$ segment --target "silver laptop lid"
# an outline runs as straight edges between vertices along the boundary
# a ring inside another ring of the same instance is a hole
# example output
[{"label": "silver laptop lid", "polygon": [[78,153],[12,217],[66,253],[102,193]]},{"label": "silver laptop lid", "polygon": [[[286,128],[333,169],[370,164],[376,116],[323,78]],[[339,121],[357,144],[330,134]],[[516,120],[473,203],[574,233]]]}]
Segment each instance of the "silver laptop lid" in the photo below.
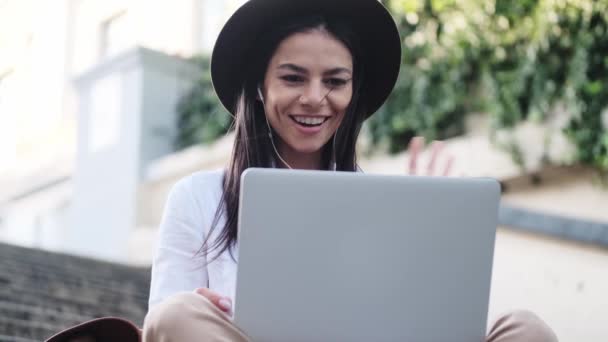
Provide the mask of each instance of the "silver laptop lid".
[{"label": "silver laptop lid", "polygon": [[242,176],[239,219],[239,260],[235,304],[235,322],[255,341],[443,341],[460,342],[483,341],[485,334],[498,206],[500,192],[498,183],[491,179],[468,179],[370,175],[357,173],[263,169],[249,169]]}]

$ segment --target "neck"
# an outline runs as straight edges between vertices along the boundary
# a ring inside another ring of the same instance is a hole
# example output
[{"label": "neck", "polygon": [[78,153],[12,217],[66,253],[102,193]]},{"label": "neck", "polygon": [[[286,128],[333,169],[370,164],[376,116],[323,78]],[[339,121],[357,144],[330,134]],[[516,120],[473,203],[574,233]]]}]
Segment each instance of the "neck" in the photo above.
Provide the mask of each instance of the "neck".
[{"label": "neck", "polygon": [[[284,144],[280,144],[280,146],[277,146],[281,157],[284,161],[288,163],[290,167],[294,169],[311,170],[317,170],[321,169],[321,164],[322,154],[321,150],[311,153],[302,153],[294,150]],[[276,158],[278,163],[280,167],[287,168],[288,166],[283,163],[279,158]]]}]

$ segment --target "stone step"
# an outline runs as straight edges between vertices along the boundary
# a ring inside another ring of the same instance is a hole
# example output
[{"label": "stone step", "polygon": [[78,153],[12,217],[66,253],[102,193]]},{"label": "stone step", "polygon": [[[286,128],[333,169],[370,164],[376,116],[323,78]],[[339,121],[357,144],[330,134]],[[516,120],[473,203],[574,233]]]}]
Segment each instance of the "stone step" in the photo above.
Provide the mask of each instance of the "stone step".
[{"label": "stone step", "polygon": [[9,265],[0,263],[0,274],[5,274],[0,281],[3,284],[14,284],[21,285],[25,283],[41,287],[48,288],[50,292],[54,287],[65,288],[66,290],[75,291],[82,289],[88,289],[100,291],[102,293],[117,293],[138,298],[147,298],[149,289],[149,282],[145,282],[145,285],[139,285],[130,279],[125,279],[121,282],[115,281],[107,281],[93,280],[80,275],[75,271],[68,275],[57,274],[41,269],[30,269],[16,265]]},{"label": "stone step", "polygon": [[24,338],[13,336],[11,336],[0,334],[0,342],[39,342],[39,340],[36,340],[28,338]]},{"label": "stone step", "polygon": [[140,269],[135,267],[125,265],[115,264],[97,260],[65,254],[51,252],[30,248],[21,247],[0,243],[0,259],[7,260],[16,260],[20,263],[25,264],[34,263],[56,268],[62,268],[69,269],[74,267],[85,273],[115,276],[121,276],[131,274],[134,269]]},{"label": "stone step", "polygon": [[95,317],[75,314],[70,312],[64,312],[52,309],[47,307],[8,302],[4,300],[0,300],[0,317],[29,321],[45,322],[49,324],[58,325],[73,324],[91,319]]},{"label": "stone step", "polygon": [[27,278],[4,286],[7,288],[20,289],[27,288],[30,290],[40,293],[46,293],[54,297],[61,298],[88,298],[95,302],[105,301],[112,304],[123,302],[128,299],[128,303],[147,303],[147,296],[143,295],[132,295],[127,292],[123,292],[118,289],[112,290],[102,290],[98,288],[76,287],[67,285],[63,287],[61,283],[51,282],[47,282],[33,286],[28,286]]},{"label": "stone step", "polygon": [[106,282],[93,280],[80,276],[76,273],[66,277],[57,274],[34,272],[28,272],[16,267],[0,267],[0,286],[10,286],[8,285],[21,286],[25,285],[40,288],[47,288],[50,290],[57,287],[72,291],[91,290],[106,294],[116,294],[128,296],[144,300],[147,299],[149,291],[149,282],[139,285],[127,279],[121,282]]},{"label": "stone step", "polygon": [[147,310],[147,302],[135,302],[126,298],[117,305],[105,302],[98,302],[90,298],[59,297],[51,295],[46,292],[29,289],[25,289],[7,288],[0,288],[0,300],[18,304],[38,306],[55,310],[60,312],[89,317],[116,316],[132,320],[135,323],[140,324]]},{"label": "stone step", "polygon": [[147,299],[146,296],[133,296],[117,290],[115,291],[103,291],[99,289],[91,288],[76,288],[69,286],[63,286],[59,283],[52,283],[38,284],[35,286],[28,286],[26,281],[24,280],[5,286],[6,288],[17,289],[27,288],[30,290],[40,293],[46,293],[54,297],[61,298],[87,298],[96,303],[105,303],[109,305],[118,305],[122,303],[137,304],[142,303],[146,303]]},{"label": "stone step", "polygon": [[86,274],[106,276],[130,274],[135,268],[127,267],[118,264],[116,268],[109,265],[96,261],[72,257],[73,259],[68,256],[55,255],[51,253],[43,254],[38,253],[34,254],[28,250],[24,252],[16,252],[8,250],[3,250],[5,246],[0,246],[0,254],[3,260],[17,262],[20,264],[28,265],[32,264],[36,265],[40,265],[53,268],[70,269],[78,269]]},{"label": "stone step", "polygon": [[124,283],[133,284],[134,287],[141,286],[147,286],[149,282],[150,269],[133,269],[130,273],[120,274],[119,273],[106,275],[96,273],[92,270],[69,267],[45,265],[38,263],[27,263],[16,260],[6,259],[0,259],[0,269],[5,267],[12,269],[19,268],[23,273],[38,274],[45,274],[68,279],[76,277],[79,278],[85,278],[89,280],[93,283],[110,284],[117,284]]},{"label": "stone step", "polygon": [[32,322],[23,320],[7,318],[2,318],[0,321],[0,333],[4,335],[13,337],[31,339],[42,341],[70,325],[60,327],[41,322]]},{"label": "stone step", "polygon": [[94,318],[109,316],[117,316],[131,321],[138,326],[142,325],[147,308],[150,279],[150,270],[108,263],[96,260],[32,249],[13,246],[0,243],[0,341],[22,342],[41,341],[64,329]]}]

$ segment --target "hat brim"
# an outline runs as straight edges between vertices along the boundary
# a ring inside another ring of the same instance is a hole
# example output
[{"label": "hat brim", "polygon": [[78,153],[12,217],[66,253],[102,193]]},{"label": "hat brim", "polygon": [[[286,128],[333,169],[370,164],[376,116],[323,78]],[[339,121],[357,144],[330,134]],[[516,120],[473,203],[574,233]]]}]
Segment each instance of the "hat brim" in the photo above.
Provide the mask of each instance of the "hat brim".
[{"label": "hat brim", "polygon": [[134,324],[124,319],[113,317],[104,317],[102,318],[94,319],[62,331],[54,335],[44,342],[66,342],[78,336],[91,336],[97,341],[113,341],[136,342],[141,341],[140,331]]},{"label": "hat brim", "polygon": [[229,112],[235,115],[235,103],[242,86],[242,78],[244,67],[250,59],[249,55],[255,51],[256,38],[279,22],[284,22],[290,19],[307,15],[325,15],[339,17],[350,25],[360,40],[363,55],[364,77],[361,92],[366,119],[379,109],[391,92],[398,77],[401,57],[401,42],[396,24],[385,7],[378,0],[305,0],[301,1],[279,0],[250,0],[239,8],[226,23],[219,35],[213,50],[211,62],[211,73],[213,85],[220,101]]}]

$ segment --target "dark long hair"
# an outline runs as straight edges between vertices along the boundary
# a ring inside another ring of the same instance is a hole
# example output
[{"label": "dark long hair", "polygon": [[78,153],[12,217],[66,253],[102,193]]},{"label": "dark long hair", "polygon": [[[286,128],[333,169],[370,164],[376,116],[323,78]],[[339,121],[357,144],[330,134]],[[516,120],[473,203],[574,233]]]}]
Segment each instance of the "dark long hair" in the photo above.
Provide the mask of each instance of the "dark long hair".
[{"label": "dark long hair", "polygon": [[[251,62],[245,69],[243,86],[235,104],[235,139],[230,162],[223,179],[223,193],[209,232],[200,251],[206,256],[216,253],[209,263],[227,250],[231,252],[237,241],[239,195],[241,174],[248,168],[253,167],[269,168],[274,166],[275,157],[262,103],[257,98],[257,89],[262,83],[269,62],[280,42],[292,34],[318,29],[324,30],[345,45],[349,50],[353,59],[353,95],[340,126],[336,132],[334,148],[334,139],[330,139],[322,150],[322,165],[326,170],[331,167],[335,147],[335,168],[340,171],[356,171],[356,143],[365,115],[365,106],[360,97],[361,84],[363,80],[363,69],[360,45],[354,32],[337,18],[327,18],[323,16],[308,16],[279,26],[278,29],[263,35],[255,45]],[[221,216],[226,218],[225,224],[215,240],[210,240],[213,232],[218,229]]]}]

